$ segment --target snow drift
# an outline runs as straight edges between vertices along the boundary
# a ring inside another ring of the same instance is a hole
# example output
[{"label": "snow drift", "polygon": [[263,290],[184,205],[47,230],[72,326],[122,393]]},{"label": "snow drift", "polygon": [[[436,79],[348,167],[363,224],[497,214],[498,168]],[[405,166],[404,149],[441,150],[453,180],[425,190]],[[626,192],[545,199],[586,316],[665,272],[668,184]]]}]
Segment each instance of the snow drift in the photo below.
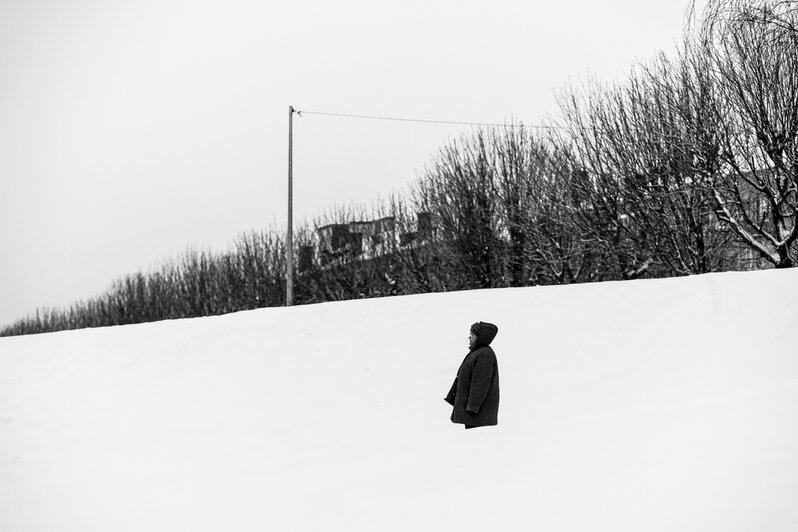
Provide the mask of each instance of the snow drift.
[{"label": "snow drift", "polygon": [[[0,339],[0,531],[214,531],[373,530],[716,531],[798,531],[798,269],[791,270],[717,274],[675,279],[434,294],[250,311],[218,317]],[[495,322],[501,328],[494,343],[503,387],[498,427],[466,430],[449,422],[450,407],[442,400],[467,349],[469,324],[479,320]]]}]

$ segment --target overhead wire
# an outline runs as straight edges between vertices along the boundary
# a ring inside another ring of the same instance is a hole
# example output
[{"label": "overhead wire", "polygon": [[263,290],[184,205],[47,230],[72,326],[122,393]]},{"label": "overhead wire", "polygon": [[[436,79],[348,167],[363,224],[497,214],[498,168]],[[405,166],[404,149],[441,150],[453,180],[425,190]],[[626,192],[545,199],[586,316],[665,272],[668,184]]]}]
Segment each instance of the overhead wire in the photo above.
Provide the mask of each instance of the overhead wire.
[{"label": "overhead wire", "polygon": [[377,120],[422,123],[475,126],[492,127],[505,127],[516,128],[539,129],[571,129],[560,126],[530,125],[519,123],[500,123],[480,122],[441,120],[382,116],[340,113],[300,110],[295,111],[300,116],[304,114],[337,117]]}]

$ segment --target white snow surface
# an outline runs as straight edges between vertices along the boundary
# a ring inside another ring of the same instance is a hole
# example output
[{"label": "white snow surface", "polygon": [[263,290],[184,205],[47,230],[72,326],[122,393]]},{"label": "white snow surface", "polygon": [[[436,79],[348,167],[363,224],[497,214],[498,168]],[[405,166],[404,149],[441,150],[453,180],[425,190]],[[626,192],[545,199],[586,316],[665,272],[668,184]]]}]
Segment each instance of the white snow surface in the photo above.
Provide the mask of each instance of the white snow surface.
[{"label": "white snow surface", "polygon": [[[0,339],[0,531],[48,531],[487,531],[798,531],[798,269],[654,280],[432,294],[258,310],[215,317]],[[451,408],[443,399],[467,350],[469,324],[477,320],[496,322],[500,331],[494,342],[501,378],[499,426],[467,430],[449,421]]]}]

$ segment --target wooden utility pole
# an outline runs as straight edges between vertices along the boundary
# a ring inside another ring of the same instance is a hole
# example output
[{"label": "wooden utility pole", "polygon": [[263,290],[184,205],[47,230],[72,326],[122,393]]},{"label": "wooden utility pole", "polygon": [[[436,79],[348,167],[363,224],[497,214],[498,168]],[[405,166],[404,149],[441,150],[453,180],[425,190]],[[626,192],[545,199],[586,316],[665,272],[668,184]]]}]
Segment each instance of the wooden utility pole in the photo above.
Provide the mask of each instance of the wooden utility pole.
[{"label": "wooden utility pole", "polygon": [[292,158],[292,127],[294,110],[293,106],[289,106],[289,130],[288,153],[288,218],[286,242],[286,306],[293,306],[293,231],[292,227],[293,209],[293,181]]}]

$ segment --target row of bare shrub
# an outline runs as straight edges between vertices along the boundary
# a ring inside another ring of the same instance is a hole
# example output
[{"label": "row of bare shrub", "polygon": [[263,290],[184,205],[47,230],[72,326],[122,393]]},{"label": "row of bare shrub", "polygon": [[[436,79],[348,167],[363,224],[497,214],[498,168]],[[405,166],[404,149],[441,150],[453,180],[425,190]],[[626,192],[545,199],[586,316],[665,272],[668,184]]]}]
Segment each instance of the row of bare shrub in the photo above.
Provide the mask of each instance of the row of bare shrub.
[{"label": "row of bare shrub", "polygon": [[702,17],[692,18],[683,43],[675,57],[658,56],[634,67],[625,80],[609,85],[593,81],[561,93],[559,117],[544,128],[528,128],[512,123],[502,129],[481,130],[451,143],[440,152],[415,190],[415,204],[434,213],[444,257],[457,271],[456,278],[469,287],[513,286],[684,275],[728,270],[795,266],[798,258],[798,20],[794,2],[768,1],[712,0]]},{"label": "row of bare shrub", "polygon": [[[768,1],[712,0],[702,18],[695,18],[676,57],[659,56],[633,68],[626,80],[608,85],[592,81],[561,93],[561,115],[545,127],[531,128],[515,122],[499,128],[475,130],[445,145],[406,195],[369,210],[342,209],[297,231],[295,298],[297,304],[439,291],[674,276],[738,269],[794,266],[798,257],[798,33],[791,3]],[[227,253],[189,252],[155,272],[130,275],[115,283],[104,295],[63,310],[42,310],[0,331],[5,335],[212,315],[284,304],[284,241],[281,229],[242,235]],[[360,238],[357,249],[328,249],[317,231],[321,226],[388,218],[393,223],[379,239]],[[429,226],[421,230],[418,213],[428,216]]]}]

